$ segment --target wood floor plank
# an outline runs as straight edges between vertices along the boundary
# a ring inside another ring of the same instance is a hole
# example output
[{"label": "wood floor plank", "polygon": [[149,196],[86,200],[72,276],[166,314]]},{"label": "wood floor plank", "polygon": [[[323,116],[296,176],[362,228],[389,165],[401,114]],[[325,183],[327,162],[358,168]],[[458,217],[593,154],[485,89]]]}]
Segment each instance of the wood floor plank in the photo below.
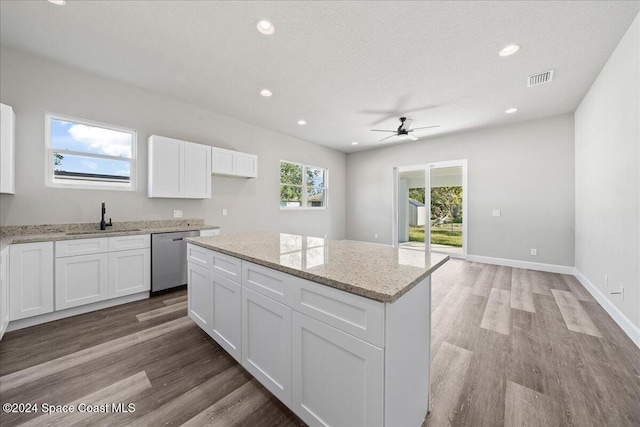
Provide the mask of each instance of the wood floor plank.
[{"label": "wood floor plank", "polygon": [[466,298],[470,295],[471,287],[457,285],[451,288],[449,292],[438,307],[432,312],[431,343],[431,347],[432,351],[431,355],[432,361],[440,345],[454,328],[452,325],[457,321],[456,313],[461,312],[461,307],[465,304]]},{"label": "wood floor plank", "polygon": [[495,331],[502,334],[509,335],[510,331],[511,294],[510,291],[492,288],[490,293],[483,317],[480,326],[482,328]]},{"label": "wood floor plank", "polygon": [[136,318],[141,322],[156,318],[171,313],[182,311],[186,314],[187,307],[188,301],[183,301],[171,305],[146,312],[136,315]]},{"label": "wood floor plank", "polygon": [[528,275],[527,277],[530,283],[531,289],[533,293],[544,295],[551,296],[551,286],[552,280],[551,275],[552,273],[543,272],[531,270],[527,270]]},{"label": "wood floor plank", "polygon": [[469,366],[471,360],[472,352],[468,350],[452,345],[447,342],[443,342],[434,358],[432,365],[432,372],[436,374],[431,377],[431,388],[432,392],[430,413],[428,419],[429,425],[439,426],[442,425],[450,425],[456,413],[459,409],[457,406]]},{"label": "wood floor plank", "polygon": [[533,300],[532,289],[531,284],[527,277],[527,270],[516,268],[514,268],[512,274],[511,299],[511,307],[515,309],[531,312],[535,312],[535,308]]},{"label": "wood floor plank", "polygon": [[203,411],[199,414],[183,424],[184,427],[197,427],[214,426],[225,427],[233,425],[238,425],[242,422],[243,418],[247,416],[263,403],[268,401],[268,397],[257,381],[258,380],[252,379]]},{"label": "wood floor plank", "polygon": [[497,266],[491,265],[487,265],[482,270],[478,276],[473,284],[472,294],[480,296],[488,297],[492,288],[494,283],[497,270]]},{"label": "wood floor plank", "polygon": [[188,297],[187,295],[182,295],[184,296],[181,296],[170,298],[162,301],[166,305],[170,305],[185,301],[187,301]]},{"label": "wood floor plank", "polygon": [[569,288],[574,295],[576,299],[580,301],[584,301],[591,302],[595,301],[589,292],[574,276],[566,275],[562,275],[562,279]]},{"label": "wood floor plank", "polygon": [[493,287],[499,289],[507,290],[511,291],[512,273],[512,267],[502,266],[497,266],[496,273],[494,280]]},{"label": "wood floor plank", "polygon": [[139,392],[152,387],[144,371],[136,374],[74,401],[66,403],[77,411],[67,413],[61,412],[49,414],[44,414],[20,425],[24,427],[33,427],[45,425],[55,427],[66,427],[76,425],[87,425],[92,423],[96,413],[80,411],[80,403],[87,406],[102,405],[107,405],[110,411],[112,410],[112,404],[118,404],[123,403],[126,407]]},{"label": "wood floor plank", "polygon": [[552,291],[553,296],[558,306],[567,327],[571,331],[583,333],[597,337],[602,337],[602,336],[587,313],[572,292],[553,290]]},{"label": "wood floor plank", "polygon": [[546,427],[558,425],[557,408],[553,399],[545,395],[508,380],[505,395],[505,426],[517,426]]},{"label": "wood floor plank", "polygon": [[184,423],[194,416],[193,412],[199,413],[207,409],[211,401],[217,402],[241,386],[250,381],[251,376],[246,373],[243,368],[238,365],[234,365],[219,374],[212,377],[181,395],[128,424],[132,427],[139,426],[150,426],[165,425],[171,422],[179,424]]},{"label": "wood floor plank", "polygon": [[86,363],[92,360],[137,344],[171,332],[175,330],[189,326],[193,324],[189,318],[184,317],[177,320],[146,329],[140,332],[126,336],[116,340],[111,341],[56,359],[19,371],[0,377],[0,393],[40,379],[44,377],[78,365]]}]

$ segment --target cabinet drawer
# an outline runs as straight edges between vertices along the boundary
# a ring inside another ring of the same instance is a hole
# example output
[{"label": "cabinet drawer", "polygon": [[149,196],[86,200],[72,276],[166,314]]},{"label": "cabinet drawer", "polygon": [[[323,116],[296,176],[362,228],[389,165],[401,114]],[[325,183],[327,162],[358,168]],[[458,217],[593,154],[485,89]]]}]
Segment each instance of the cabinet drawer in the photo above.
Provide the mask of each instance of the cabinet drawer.
[{"label": "cabinet drawer", "polygon": [[213,251],[204,248],[190,243],[187,243],[187,260],[195,264],[209,269],[212,261],[212,257]]},{"label": "cabinet drawer", "polygon": [[384,304],[379,302],[336,289],[299,278],[295,277],[292,308],[309,316],[379,347],[384,347]]},{"label": "cabinet drawer", "polygon": [[242,264],[242,285],[258,293],[266,296],[284,304],[290,307],[292,306],[292,295],[291,282],[293,277],[287,274],[275,271],[275,270],[244,261]]},{"label": "cabinet drawer", "polygon": [[212,253],[210,269],[213,272],[229,279],[239,284],[241,283],[241,273],[242,269],[241,264],[241,260],[237,258],[228,255],[213,251],[211,251]]},{"label": "cabinet drawer", "polygon": [[109,238],[94,238],[92,239],[64,240],[55,242],[55,254],[56,258],[62,257],[93,254],[107,252],[109,249]]},{"label": "cabinet drawer", "polygon": [[150,248],[150,236],[148,233],[143,235],[135,235],[127,236],[109,237],[109,251],[114,251],[140,249]]}]

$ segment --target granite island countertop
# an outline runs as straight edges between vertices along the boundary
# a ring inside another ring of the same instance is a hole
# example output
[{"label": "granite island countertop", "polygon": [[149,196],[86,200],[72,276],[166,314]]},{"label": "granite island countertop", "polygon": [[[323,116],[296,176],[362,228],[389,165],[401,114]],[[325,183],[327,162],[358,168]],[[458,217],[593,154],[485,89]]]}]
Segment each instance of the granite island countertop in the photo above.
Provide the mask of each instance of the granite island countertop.
[{"label": "granite island countertop", "polygon": [[321,238],[272,232],[251,232],[212,236],[185,238],[187,242],[276,270],[378,301],[390,303],[398,299],[448,260],[448,255],[438,254],[377,244],[345,240],[329,240]]},{"label": "granite island countertop", "polygon": [[219,229],[219,226],[208,225],[201,219],[184,219],[180,220],[160,220],[116,222],[106,230],[100,230],[98,223],[53,224],[10,226],[2,227],[0,238],[0,250],[11,244],[83,239],[159,233],[172,232]]}]

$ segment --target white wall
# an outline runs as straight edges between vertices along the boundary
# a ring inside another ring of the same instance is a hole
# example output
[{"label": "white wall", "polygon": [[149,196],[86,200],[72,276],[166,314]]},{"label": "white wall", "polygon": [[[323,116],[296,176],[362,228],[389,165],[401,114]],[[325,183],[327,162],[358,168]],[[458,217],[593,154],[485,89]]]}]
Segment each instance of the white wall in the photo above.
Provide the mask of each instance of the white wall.
[{"label": "white wall", "polygon": [[[427,140],[388,146],[378,149],[347,155],[347,237],[351,239],[377,242],[390,244],[392,239],[392,167],[415,165],[468,158],[468,209],[465,214],[468,222],[468,254],[472,255],[568,266],[574,266],[574,153],[573,114],[569,114],[551,118],[455,134]],[[502,210],[502,217],[491,217],[494,209]],[[538,256],[530,256],[530,248],[538,248]],[[374,233],[379,233],[379,239],[374,239]]]},{"label": "white wall", "polygon": [[[261,128],[190,105],[26,54],[3,46],[0,51],[0,101],[13,107],[16,114],[16,195],[0,195],[0,225],[49,223],[100,222],[100,201],[106,201],[109,215],[115,221],[154,219],[171,219],[173,209],[182,209],[184,218],[204,218],[206,223],[221,226],[224,232],[262,230],[281,231],[342,238],[345,233],[345,204],[346,154]],[[138,138],[138,188],[135,192],[56,189],[45,187],[44,154],[44,111],[48,111],[137,129]],[[258,178],[252,180],[212,176],[212,200],[147,199],[147,137],[156,134],[251,153],[258,154]],[[329,209],[316,211],[279,211],[279,163],[281,159],[329,168],[330,178]],[[229,216],[221,217],[222,208],[228,209]]]},{"label": "white wall", "polygon": [[[576,269],[589,286],[595,287],[608,301],[601,302],[605,308],[616,308],[608,311],[624,327],[624,319],[616,317],[616,309],[636,326],[636,343],[640,344],[640,230],[640,15],[635,20],[613,53],[575,113],[576,193]],[[618,290],[620,285],[624,286],[624,298],[609,293]],[[604,284],[604,274],[608,275],[609,287]]]}]

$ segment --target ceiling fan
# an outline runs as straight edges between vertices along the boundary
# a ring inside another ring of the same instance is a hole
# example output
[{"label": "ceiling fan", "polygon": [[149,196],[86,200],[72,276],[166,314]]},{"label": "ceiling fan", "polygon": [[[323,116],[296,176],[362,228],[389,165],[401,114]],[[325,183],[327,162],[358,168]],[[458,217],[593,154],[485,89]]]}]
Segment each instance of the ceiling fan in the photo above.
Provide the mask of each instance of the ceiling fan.
[{"label": "ceiling fan", "polygon": [[440,126],[438,125],[429,126],[416,128],[411,129],[410,126],[412,122],[412,119],[408,119],[405,117],[400,117],[401,125],[395,130],[391,130],[373,129],[370,131],[383,132],[389,132],[394,134],[390,135],[378,141],[381,142],[393,137],[405,136],[414,141],[418,139],[412,132],[416,130],[438,127]]}]

